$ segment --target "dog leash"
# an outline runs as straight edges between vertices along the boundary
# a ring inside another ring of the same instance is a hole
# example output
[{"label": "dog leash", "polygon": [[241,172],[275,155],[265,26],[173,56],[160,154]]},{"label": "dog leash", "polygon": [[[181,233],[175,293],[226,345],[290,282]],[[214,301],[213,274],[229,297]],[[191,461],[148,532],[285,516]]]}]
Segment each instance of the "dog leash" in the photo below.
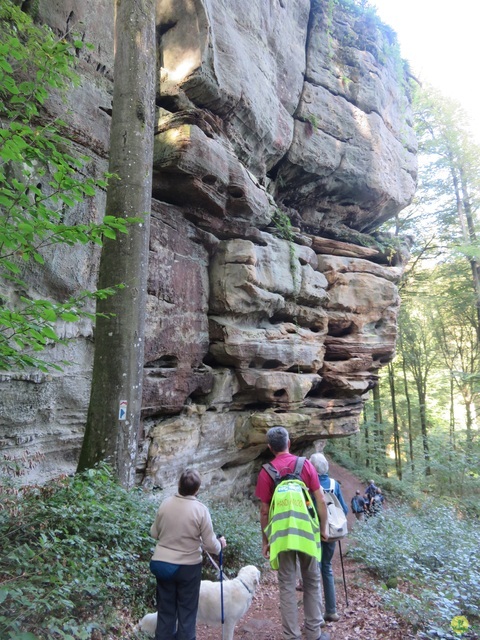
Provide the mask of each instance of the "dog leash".
[{"label": "dog leash", "polygon": [[[220,569],[218,565],[209,553],[205,549],[205,552],[209,559],[211,563],[218,572],[220,572]],[[237,576],[237,578],[242,585],[243,585],[250,595],[254,595],[254,591],[252,590]]]},{"label": "dog leash", "polygon": [[218,565],[209,553],[205,549],[205,552],[209,559],[212,564],[216,570],[220,572],[220,569]]}]

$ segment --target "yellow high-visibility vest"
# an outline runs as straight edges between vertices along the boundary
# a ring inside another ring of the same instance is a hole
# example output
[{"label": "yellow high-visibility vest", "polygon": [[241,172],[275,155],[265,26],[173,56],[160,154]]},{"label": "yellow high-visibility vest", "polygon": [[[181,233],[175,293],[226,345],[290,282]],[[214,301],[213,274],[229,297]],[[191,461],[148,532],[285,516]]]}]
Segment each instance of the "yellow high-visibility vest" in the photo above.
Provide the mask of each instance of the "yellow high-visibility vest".
[{"label": "yellow high-visibility vest", "polygon": [[304,482],[299,480],[288,480],[280,483],[276,488],[270,504],[268,525],[264,530],[270,545],[270,562],[272,569],[277,570],[279,566],[278,555],[281,551],[294,550],[299,551],[316,558],[319,562],[321,558],[321,549],[320,528],[318,516],[307,488]]}]

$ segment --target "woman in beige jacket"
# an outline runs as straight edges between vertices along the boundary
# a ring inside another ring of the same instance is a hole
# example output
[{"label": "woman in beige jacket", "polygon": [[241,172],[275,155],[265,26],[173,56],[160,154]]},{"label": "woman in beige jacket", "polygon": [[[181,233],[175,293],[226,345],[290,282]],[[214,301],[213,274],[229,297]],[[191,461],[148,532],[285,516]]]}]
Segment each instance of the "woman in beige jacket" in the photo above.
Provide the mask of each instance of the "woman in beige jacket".
[{"label": "woman in beige jacket", "polygon": [[224,537],[216,538],[208,508],[195,498],[202,482],[197,471],[187,468],[180,476],[177,494],[166,499],[161,503],[149,534],[158,541],[149,567],[156,577],[157,619],[155,640],[195,640],[195,631],[202,567],[202,549],[217,555],[226,545]]}]

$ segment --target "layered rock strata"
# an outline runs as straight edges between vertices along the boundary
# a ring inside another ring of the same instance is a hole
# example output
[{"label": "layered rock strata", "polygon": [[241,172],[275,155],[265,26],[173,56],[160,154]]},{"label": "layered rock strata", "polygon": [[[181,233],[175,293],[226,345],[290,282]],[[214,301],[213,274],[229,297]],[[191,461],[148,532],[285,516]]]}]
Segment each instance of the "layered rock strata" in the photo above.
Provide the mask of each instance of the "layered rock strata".
[{"label": "layered rock strata", "polygon": [[[248,491],[250,474],[257,469],[265,447],[265,429],[283,423],[291,433],[294,451],[318,445],[327,438],[347,436],[357,431],[363,404],[378,378],[378,370],[394,356],[399,297],[396,284],[402,273],[405,253],[376,243],[373,230],[408,204],[415,190],[415,147],[405,74],[394,48],[391,31],[349,2],[259,0],[249,3],[249,11],[237,0],[157,0],[159,68],[158,123],[155,141],[143,413],[142,449],[139,456],[139,478],[145,487],[170,487],[184,465],[197,464],[208,484],[219,492]],[[78,451],[87,406],[92,347],[92,327],[84,326],[70,347],[76,366],[64,375],[25,381],[17,373],[3,375],[0,436],[4,450],[17,457],[26,450],[46,454],[36,473],[71,469]],[[40,16],[61,32],[63,20],[84,19],[85,38],[97,45],[82,61],[84,110],[71,118],[72,135],[93,154],[92,170],[101,171],[105,166],[112,59],[109,3],[77,2],[70,7],[39,1]],[[80,264],[92,266],[97,258],[81,249],[75,255]],[[94,22],[101,13],[109,36],[100,39]],[[58,296],[58,273],[44,290]],[[82,287],[92,283],[91,270],[81,278]],[[69,289],[80,286],[69,278]],[[99,115],[91,124],[88,113]]]}]

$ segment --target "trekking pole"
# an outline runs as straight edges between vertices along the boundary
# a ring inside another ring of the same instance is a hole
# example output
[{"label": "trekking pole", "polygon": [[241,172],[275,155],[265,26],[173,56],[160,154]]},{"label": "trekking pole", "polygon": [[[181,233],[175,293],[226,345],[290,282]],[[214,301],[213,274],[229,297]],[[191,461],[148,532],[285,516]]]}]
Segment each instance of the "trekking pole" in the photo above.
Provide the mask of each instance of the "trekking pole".
[{"label": "trekking pole", "polygon": [[346,603],[347,609],[349,605],[348,600],[347,589],[345,575],[344,567],[342,550],[341,546],[341,542],[342,541],[338,540],[339,545],[339,549],[341,562],[343,579]]},{"label": "trekking pole", "polygon": [[224,640],[224,610],[223,587],[223,554],[221,548],[219,555],[219,560],[220,582],[220,588],[221,610],[221,614],[222,634],[222,640]]}]

